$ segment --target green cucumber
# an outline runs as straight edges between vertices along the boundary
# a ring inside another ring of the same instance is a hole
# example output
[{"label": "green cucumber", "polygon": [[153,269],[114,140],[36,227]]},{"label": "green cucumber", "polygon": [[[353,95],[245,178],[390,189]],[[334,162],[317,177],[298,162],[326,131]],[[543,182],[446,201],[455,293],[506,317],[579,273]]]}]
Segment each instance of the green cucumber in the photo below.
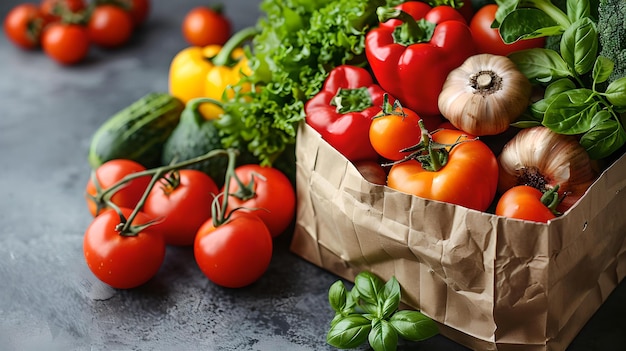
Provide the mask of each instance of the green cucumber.
[{"label": "green cucumber", "polygon": [[149,93],[111,117],[97,129],[92,138],[88,158],[89,164],[95,169],[105,162],[114,159],[128,159],[136,161],[148,168],[156,167],[161,165],[163,146],[179,122],[181,113],[185,106],[181,100],[166,93],[153,92]]}]

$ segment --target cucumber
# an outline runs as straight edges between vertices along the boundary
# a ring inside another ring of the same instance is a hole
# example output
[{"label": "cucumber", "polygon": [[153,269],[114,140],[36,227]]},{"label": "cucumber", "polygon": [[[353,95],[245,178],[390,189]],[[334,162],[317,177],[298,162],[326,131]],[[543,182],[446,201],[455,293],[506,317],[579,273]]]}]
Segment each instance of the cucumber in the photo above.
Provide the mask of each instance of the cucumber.
[{"label": "cucumber", "polygon": [[138,162],[147,168],[158,167],[161,163],[163,145],[179,122],[181,113],[184,108],[184,104],[181,100],[166,93],[152,92],[144,96],[127,107],[116,113],[98,128],[92,137],[88,157],[89,164],[95,169],[105,162],[114,159],[129,159]]}]

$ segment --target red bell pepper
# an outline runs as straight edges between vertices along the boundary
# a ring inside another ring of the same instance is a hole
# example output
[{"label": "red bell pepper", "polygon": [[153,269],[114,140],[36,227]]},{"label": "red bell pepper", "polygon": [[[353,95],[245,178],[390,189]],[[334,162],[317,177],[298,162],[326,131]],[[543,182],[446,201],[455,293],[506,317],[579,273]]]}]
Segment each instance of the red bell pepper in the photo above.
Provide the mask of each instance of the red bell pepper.
[{"label": "red bell pepper", "polygon": [[445,80],[450,71],[458,67],[469,57],[477,53],[471,32],[463,16],[456,10],[448,6],[437,6],[433,8],[423,2],[409,1],[392,8],[378,8],[380,26],[367,32],[365,45],[366,57],[380,86],[398,99],[405,106],[422,116],[439,115],[438,98]]},{"label": "red bell pepper", "polygon": [[[373,82],[373,78],[367,70],[363,68],[349,65],[341,65],[331,70],[325,81],[322,90],[305,104],[305,120],[313,128],[332,146],[352,162],[363,160],[376,160],[378,155],[369,141],[369,129],[373,117],[380,112],[385,92],[381,87]],[[389,97],[390,101],[396,100]]]}]

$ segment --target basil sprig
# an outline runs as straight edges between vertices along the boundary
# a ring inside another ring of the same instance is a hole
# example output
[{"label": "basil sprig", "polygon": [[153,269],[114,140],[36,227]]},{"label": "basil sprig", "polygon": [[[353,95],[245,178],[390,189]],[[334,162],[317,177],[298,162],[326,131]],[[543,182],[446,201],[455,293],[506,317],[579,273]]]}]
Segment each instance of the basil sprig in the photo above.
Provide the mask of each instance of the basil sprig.
[{"label": "basil sprig", "polygon": [[556,133],[580,136],[580,143],[586,150],[592,159],[601,159],[609,156],[626,143],[626,133],[622,119],[626,110],[626,77],[619,78],[607,85],[606,83],[614,68],[614,62],[607,58],[599,55],[599,38],[596,24],[592,18],[590,0],[567,0],[565,13],[548,1],[537,1],[501,0],[497,2],[500,6],[494,25],[499,25],[502,38],[508,42],[533,37],[561,35],[559,51],[547,48],[535,48],[512,53],[509,57],[533,84],[546,85],[544,97],[530,106],[530,114],[524,119],[512,124],[518,127],[528,127],[538,125],[544,125]]},{"label": "basil sprig", "polygon": [[412,341],[418,341],[426,339],[438,334],[438,327],[436,323],[418,311],[412,310],[398,310],[401,297],[401,288],[395,276],[385,283],[377,276],[369,272],[363,271],[356,276],[353,289],[348,291],[341,280],[336,281],[329,289],[329,302],[336,314],[330,324],[330,329],[327,334],[327,343],[341,349],[355,348],[368,341],[373,350],[380,351],[396,350],[399,337]]}]

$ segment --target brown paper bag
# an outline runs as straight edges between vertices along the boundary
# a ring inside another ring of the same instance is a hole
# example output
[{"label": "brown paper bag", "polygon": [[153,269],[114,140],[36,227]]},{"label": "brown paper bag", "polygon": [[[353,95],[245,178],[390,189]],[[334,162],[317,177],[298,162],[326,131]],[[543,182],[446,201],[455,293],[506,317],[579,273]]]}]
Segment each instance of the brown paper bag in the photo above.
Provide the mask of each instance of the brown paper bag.
[{"label": "brown paper bag", "polygon": [[426,200],[365,181],[355,167],[303,122],[298,131],[296,151],[298,210],[291,251],[314,264],[351,281],[360,271],[368,270],[386,280],[395,275],[403,289],[403,302],[427,315],[439,323],[442,334],[475,350],[564,350],[591,316],[595,312],[626,274],[626,156],[621,158],[602,174],[575,207],[549,224],[512,220],[450,204]]}]

